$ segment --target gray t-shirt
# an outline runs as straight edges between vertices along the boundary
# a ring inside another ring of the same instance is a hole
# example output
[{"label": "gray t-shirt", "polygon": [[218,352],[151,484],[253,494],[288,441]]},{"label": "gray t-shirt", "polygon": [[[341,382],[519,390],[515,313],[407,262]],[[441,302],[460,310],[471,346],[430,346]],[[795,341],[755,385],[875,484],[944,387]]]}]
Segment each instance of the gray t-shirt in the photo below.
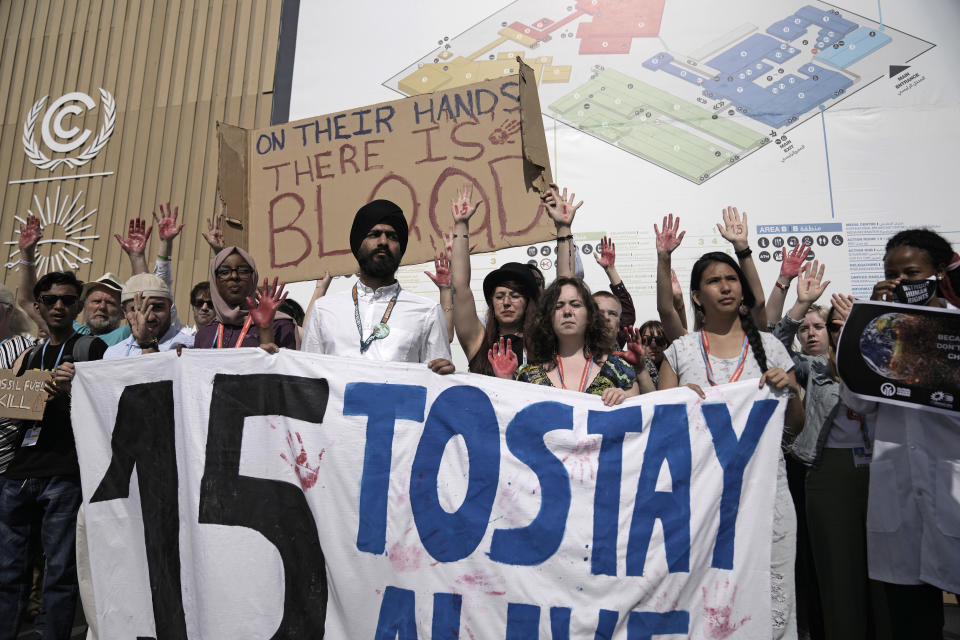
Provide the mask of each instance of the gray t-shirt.
[{"label": "gray t-shirt", "polygon": [[[700,347],[700,332],[691,332],[673,341],[664,352],[664,356],[678,376],[679,384],[693,383],[705,388],[710,386]],[[778,367],[787,372],[794,367],[794,362],[781,342],[771,333],[761,332],[761,340],[765,351],[768,368]],[[715,381],[719,384],[727,383],[737,368],[739,358],[718,358],[710,353],[709,357]],[[761,377],[762,373],[751,349],[748,353],[742,374],[738,380],[745,380]]]}]

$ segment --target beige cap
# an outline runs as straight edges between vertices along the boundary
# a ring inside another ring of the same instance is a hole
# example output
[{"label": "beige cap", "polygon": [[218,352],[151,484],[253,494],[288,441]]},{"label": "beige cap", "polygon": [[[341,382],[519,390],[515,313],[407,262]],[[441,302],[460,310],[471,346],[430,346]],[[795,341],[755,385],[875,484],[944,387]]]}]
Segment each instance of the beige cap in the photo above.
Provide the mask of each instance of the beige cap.
[{"label": "beige cap", "polygon": [[85,300],[91,290],[99,286],[114,292],[120,293],[122,289],[119,277],[109,271],[96,280],[87,282],[83,284],[81,295],[81,299]]},{"label": "beige cap", "polygon": [[167,284],[160,278],[154,274],[146,273],[137,274],[128,279],[122,288],[120,300],[121,304],[134,299],[136,293],[141,293],[144,298],[154,297],[157,298],[166,298],[172,302],[173,297]]}]

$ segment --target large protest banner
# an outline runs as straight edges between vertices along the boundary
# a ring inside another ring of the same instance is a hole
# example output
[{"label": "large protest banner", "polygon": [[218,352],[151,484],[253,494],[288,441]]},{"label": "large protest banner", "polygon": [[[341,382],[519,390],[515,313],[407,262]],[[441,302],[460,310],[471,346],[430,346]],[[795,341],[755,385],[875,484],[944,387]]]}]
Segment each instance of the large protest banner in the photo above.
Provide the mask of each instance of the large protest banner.
[{"label": "large protest banner", "polygon": [[72,403],[100,638],[320,638],[434,638],[649,638],[660,635],[701,638],[770,638],[769,568],[776,470],[784,404],[751,380],[709,389],[706,403],[684,388],[652,394],[607,409],[595,396],[467,374],[436,376],[421,365],[378,363],[283,351],[274,357],[255,349],[160,355],[78,364]]},{"label": "large protest banner", "polygon": [[355,211],[368,202],[381,197],[395,201],[405,211],[410,230],[410,242],[403,259],[404,265],[431,261],[437,249],[434,243],[451,224],[450,204],[460,186],[471,184],[482,205],[471,227],[480,251],[523,245],[552,238],[553,227],[539,200],[551,180],[549,162],[533,69],[516,60],[503,63],[513,71],[509,76],[389,102],[371,105],[252,131],[220,123],[219,191],[227,210],[226,240],[246,247],[264,262],[262,268],[289,281],[356,272],[356,263],[349,249],[349,232]]},{"label": "large protest banner", "polygon": [[960,408],[960,311],[919,305],[857,300],[854,304],[840,338],[837,352],[839,374],[852,392],[866,399],[956,415]]}]

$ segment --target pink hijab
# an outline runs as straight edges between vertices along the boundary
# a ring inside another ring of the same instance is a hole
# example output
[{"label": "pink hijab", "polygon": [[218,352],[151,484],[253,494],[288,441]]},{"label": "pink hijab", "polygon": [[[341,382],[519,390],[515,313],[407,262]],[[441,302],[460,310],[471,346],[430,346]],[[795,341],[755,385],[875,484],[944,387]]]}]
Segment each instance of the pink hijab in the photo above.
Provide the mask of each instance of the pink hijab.
[{"label": "pink hijab", "polygon": [[253,270],[252,278],[253,286],[251,296],[257,286],[259,276],[254,259],[248,252],[238,246],[228,246],[221,250],[212,260],[209,273],[211,286],[210,291],[217,321],[224,325],[239,326],[243,325],[250,311],[241,306],[233,307],[229,306],[219,292],[218,281],[216,271],[232,253],[238,253]]}]

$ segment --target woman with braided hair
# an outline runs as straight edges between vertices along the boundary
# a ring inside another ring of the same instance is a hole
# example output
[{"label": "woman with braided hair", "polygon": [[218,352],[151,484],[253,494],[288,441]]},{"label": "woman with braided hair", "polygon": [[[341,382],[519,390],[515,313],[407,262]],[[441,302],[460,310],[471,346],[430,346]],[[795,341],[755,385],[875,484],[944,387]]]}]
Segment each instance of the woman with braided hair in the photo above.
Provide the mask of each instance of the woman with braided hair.
[{"label": "woman with braided hair", "polygon": [[[749,312],[757,301],[739,265],[725,253],[714,252],[703,255],[692,267],[690,298],[702,318],[701,329],[678,338],[666,349],[659,377],[659,390],[686,385],[705,398],[702,387],[753,378],[778,390],[789,390],[791,394],[786,410],[785,423],[787,434],[797,435],[804,425],[804,412],[798,384],[792,371],[794,364],[784,346],[771,334],[759,332]],[[796,547],[796,515],[788,487],[783,452],[779,456],[771,554],[771,606],[773,638],[797,638],[794,605],[794,567]]]}]

